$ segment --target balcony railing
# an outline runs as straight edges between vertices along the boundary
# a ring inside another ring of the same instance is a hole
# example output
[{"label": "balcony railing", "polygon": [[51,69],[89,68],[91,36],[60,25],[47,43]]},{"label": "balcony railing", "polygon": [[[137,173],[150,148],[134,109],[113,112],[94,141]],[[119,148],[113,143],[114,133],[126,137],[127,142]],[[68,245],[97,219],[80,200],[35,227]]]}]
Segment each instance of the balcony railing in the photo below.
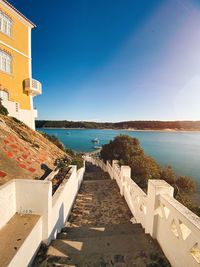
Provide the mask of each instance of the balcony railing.
[{"label": "balcony railing", "polygon": [[27,91],[30,95],[35,96],[42,94],[42,85],[39,81],[29,78],[27,79],[25,79],[24,82],[24,90]]}]

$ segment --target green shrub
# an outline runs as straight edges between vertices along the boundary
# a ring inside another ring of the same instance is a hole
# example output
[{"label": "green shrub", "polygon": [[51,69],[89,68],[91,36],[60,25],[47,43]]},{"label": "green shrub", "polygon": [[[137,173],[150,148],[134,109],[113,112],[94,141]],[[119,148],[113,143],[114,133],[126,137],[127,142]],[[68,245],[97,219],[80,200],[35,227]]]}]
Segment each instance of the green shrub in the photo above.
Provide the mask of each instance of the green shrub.
[{"label": "green shrub", "polygon": [[176,178],[177,180],[175,173],[173,169],[170,165],[163,167],[160,172],[160,178],[164,180],[171,185],[174,185],[176,182]]},{"label": "green shrub", "polygon": [[71,163],[71,165],[77,165],[77,169],[79,169],[83,167],[84,166],[84,162],[81,154],[77,154],[73,156]]},{"label": "green shrub", "polygon": [[75,155],[75,153],[72,149],[68,148],[65,148],[65,151],[68,155],[73,156]]},{"label": "green shrub", "polygon": [[160,179],[160,169],[158,165],[154,159],[146,155],[141,147],[138,139],[125,135],[118,136],[108,144],[104,145],[100,153],[101,158],[105,161],[108,160],[118,160],[120,165],[127,165],[131,167],[131,172],[132,178],[140,187],[145,188],[147,187],[148,179]]},{"label": "green shrub", "polygon": [[17,123],[20,124],[24,123],[23,122],[14,117],[11,118]]},{"label": "green shrub", "polygon": [[143,152],[142,148],[140,146],[139,140],[126,135],[122,135],[118,136],[108,144],[105,145],[104,144],[100,153],[101,157],[104,161],[109,160],[119,160],[121,164],[127,164],[129,165],[132,161],[134,156],[137,156],[142,154]]},{"label": "green shrub", "polygon": [[181,176],[176,180],[176,184],[180,191],[184,193],[191,193],[195,192],[196,187],[194,181],[193,182],[192,178],[185,176]]},{"label": "green shrub", "polygon": [[60,141],[57,137],[53,135],[49,135],[46,133],[41,133],[43,136],[59,148],[63,151],[65,152],[65,147],[61,141],[60,143]]},{"label": "green shrub", "polygon": [[8,109],[7,111],[7,107],[6,109],[0,102],[0,114],[6,116],[9,114]]},{"label": "green shrub", "polygon": [[58,167],[56,168],[63,168],[70,165],[68,164],[71,164],[71,161],[66,155],[65,157],[56,159],[55,164],[54,165]]},{"label": "green shrub", "polygon": [[131,167],[131,171],[133,179],[140,187],[146,190],[147,188],[149,178],[150,179],[160,179],[160,170],[159,166],[153,158],[144,154],[142,154],[132,158],[132,160],[129,165]]},{"label": "green shrub", "polygon": [[193,212],[198,216],[200,217],[200,206],[194,206],[191,208],[192,212]]}]

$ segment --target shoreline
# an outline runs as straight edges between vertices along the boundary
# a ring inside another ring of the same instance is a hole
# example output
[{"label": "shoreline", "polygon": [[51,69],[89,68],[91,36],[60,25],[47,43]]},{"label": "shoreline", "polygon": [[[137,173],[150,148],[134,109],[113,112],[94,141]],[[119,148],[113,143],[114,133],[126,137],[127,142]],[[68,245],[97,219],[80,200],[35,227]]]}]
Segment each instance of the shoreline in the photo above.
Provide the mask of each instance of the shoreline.
[{"label": "shoreline", "polygon": [[64,128],[48,127],[44,127],[42,128],[36,128],[36,130],[43,129],[51,130],[55,129],[60,130],[107,130],[120,131],[124,131],[141,132],[173,132],[182,132],[180,133],[189,132],[200,132],[200,129],[183,130],[169,129],[137,129],[131,128],[123,129],[105,128]]}]

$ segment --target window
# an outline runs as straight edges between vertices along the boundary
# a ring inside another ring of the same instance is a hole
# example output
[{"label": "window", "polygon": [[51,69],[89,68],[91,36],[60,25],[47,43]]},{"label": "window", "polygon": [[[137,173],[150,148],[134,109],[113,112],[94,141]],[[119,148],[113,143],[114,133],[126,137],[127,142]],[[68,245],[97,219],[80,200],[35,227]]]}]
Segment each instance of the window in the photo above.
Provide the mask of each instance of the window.
[{"label": "window", "polygon": [[0,91],[0,98],[3,100],[8,100],[9,99],[9,95],[7,91],[1,90]]},{"label": "window", "polygon": [[11,19],[7,16],[1,11],[0,12],[0,31],[9,36],[13,35],[12,34],[12,24],[13,24]]},{"label": "window", "polygon": [[12,71],[12,56],[10,55],[4,51],[0,50],[0,71],[6,72],[7,73],[11,73]]}]

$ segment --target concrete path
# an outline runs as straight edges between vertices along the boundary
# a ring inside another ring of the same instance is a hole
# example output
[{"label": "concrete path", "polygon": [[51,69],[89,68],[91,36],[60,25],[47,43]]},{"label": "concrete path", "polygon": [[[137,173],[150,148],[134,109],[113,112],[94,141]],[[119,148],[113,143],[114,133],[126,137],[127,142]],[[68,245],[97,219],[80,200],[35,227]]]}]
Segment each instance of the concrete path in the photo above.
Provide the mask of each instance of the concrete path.
[{"label": "concrete path", "polygon": [[100,169],[88,163],[86,167],[86,172],[84,176],[84,180],[76,199],[68,222],[61,232],[48,248],[43,247],[36,258],[33,266],[53,267],[54,266],[99,267],[151,267],[164,267],[170,266],[157,243],[152,240],[150,236],[145,234],[140,224],[132,224],[130,221],[132,217],[124,198],[120,196],[119,190],[115,181],[110,179],[109,176]]}]

